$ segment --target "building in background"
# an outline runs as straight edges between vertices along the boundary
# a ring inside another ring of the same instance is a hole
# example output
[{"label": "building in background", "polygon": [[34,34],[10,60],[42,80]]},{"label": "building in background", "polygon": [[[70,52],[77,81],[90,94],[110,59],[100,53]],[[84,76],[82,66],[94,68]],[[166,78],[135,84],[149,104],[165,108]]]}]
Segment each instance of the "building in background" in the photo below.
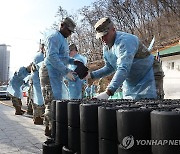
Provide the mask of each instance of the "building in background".
[{"label": "building in background", "polygon": [[[165,99],[180,99],[180,40],[172,44],[169,44],[162,48],[161,48],[158,50],[159,58],[162,63],[162,67],[165,75],[164,80],[164,84]],[[156,51],[154,51],[154,55],[156,56],[157,55]]]},{"label": "building in background", "polygon": [[9,75],[10,61],[10,51],[7,49],[9,45],[4,44],[0,44],[0,85],[7,84],[9,79]]}]

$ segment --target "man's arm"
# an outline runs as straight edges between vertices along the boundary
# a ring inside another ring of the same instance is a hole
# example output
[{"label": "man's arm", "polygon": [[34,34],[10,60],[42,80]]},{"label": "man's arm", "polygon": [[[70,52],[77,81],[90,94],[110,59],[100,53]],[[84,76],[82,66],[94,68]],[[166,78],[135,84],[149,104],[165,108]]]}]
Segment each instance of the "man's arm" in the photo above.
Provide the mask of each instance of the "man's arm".
[{"label": "man's arm", "polygon": [[53,67],[57,69],[64,75],[66,75],[69,71],[70,73],[70,69],[67,68],[64,64],[59,58],[58,56],[59,50],[59,44],[58,40],[55,39],[57,38],[52,37],[48,39],[48,51],[46,57]]},{"label": "man's arm", "polygon": [[105,66],[101,68],[90,73],[90,75],[92,79],[96,79],[107,76],[111,74],[115,71],[114,69],[106,59],[107,58],[104,58],[105,62]]}]

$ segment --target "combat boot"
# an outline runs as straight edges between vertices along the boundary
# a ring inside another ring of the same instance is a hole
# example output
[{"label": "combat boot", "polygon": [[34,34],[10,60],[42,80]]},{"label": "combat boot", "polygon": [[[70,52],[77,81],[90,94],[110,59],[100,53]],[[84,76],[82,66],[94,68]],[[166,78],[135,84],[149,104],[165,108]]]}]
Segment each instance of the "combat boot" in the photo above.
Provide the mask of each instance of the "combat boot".
[{"label": "combat boot", "polygon": [[33,110],[28,108],[27,110],[27,114],[32,115],[33,115]]},{"label": "combat boot", "polygon": [[15,108],[15,115],[22,115],[26,112],[20,109],[22,108],[18,106],[16,107]]},{"label": "combat boot", "polygon": [[34,120],[34,124],[39,125],[43,125],[43,118],[39,117],[36,117],[32,120]]},{"label": "combat boot", "polygon": [[32,105],[33,101],[29,99],[28,98],[27,105],[27,114],[32,115],[33,115],[33,109]]},{"label": "combat boot", "polygon": [[45,130],[45,136],[51,137],[51,132],[48,125],[47,127],[46,125]]}]

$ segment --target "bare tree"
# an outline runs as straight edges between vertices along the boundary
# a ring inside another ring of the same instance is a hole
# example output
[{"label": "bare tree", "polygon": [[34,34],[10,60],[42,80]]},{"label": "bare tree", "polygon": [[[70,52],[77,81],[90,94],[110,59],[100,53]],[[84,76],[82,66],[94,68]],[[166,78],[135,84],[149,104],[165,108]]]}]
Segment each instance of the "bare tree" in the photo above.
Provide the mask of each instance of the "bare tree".
[{"label": "bare tree", "polygon": [[102,45],[100,41],[95,38],[95,34],[94,25],[99,19],[103,17],[108,16],[112,19],[116,26],[117,30],[128,32],[136,35],[147,45],[149,44],[153,36],[156,36],[155,46],[158,47],[161,42],[168,42],[170,39],[173,40],[180,37],[180,0],[99,0],[90,5],[91,6],[86,6],[78,10],[76,14],[70,14],[60,6],[56,15],[58,17],[58,25],[55,21],[53,28],[57,28],[60,20],[61,20],[67,16],[71,17],[77,21],[76,32],[67,40],[71,43],[75,43],[78,47],[80,52],[88,57],[90,63],[91,62],[97,60],[102,59]]}]

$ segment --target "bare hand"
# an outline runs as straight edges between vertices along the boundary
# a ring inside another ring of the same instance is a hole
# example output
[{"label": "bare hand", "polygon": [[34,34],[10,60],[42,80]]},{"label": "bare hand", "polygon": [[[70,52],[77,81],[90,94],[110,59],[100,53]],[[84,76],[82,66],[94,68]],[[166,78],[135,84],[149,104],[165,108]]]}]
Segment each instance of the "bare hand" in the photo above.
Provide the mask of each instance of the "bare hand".
[{"label": "bare hand", "polygon": [[66,75],[68,79],[73,80],[71,81],[75,81],[74,75],[72,75],[76,73],[74,72],[70,71],[72,72],[70,72]]}]

